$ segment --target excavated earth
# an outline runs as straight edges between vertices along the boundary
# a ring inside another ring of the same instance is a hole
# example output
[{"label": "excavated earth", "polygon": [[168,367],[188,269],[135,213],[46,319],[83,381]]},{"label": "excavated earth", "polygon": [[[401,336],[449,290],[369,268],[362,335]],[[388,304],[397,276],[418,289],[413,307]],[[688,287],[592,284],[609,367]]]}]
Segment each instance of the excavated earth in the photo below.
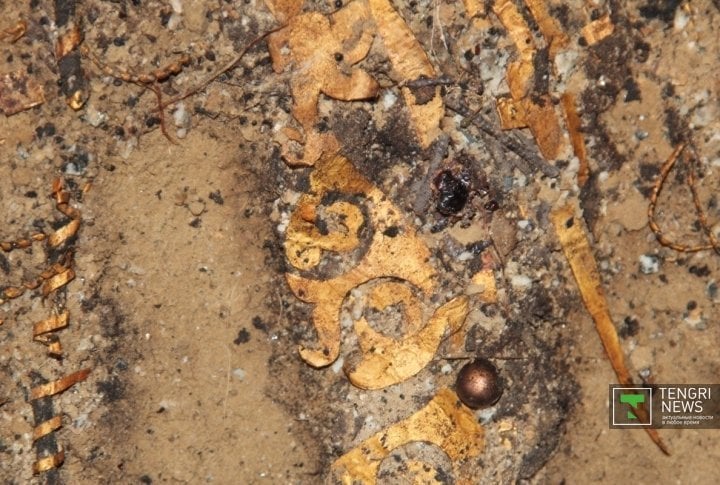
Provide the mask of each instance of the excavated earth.
[{"label": "excavated earth", "polygon": [[[311,306],[295,298],[286,283],[285,230],[299,198],[309,190],[310,169],[291,169],[282,160],[278,134],[284,126],[295,126],[289,85],[292,69],[274,73],[265,41],[255,42],[237,65],[198,92],[158,114],[156,94],[146,86],[113,77],[84,55],[89,98],[80,110],[72,110],[59,92],[54,48],[56,13],[51,2],[0,2],[7,26],[24,19],[28,30],[17,42],[2,42],[3,73],[22,70],[44,88],[45,101],[38,106],[0,119],[0,241],[54,230],[67,222],[50,197],[53,180],[61,176],[83,221],[73,247],[75,279],[49,298],[34,290],[0,305],[0,475],[1,483],[331,483],[330,465],[365,439],[420,410],[442,387],[451,387],[466,359],[481,355],[496,364],[505,386],[497,405],[474,413],[485,430],[485,451],[470,464],[474,483],[715,483],[720,452],[719,430],[662,430],[672,454],[665,457],[642,431],[608,429],[608,385],[617,382],[548,217],[561,198],[578,199],[611,311],[634,380],[651,383],[712,383],[720,373],[720,259],[714,251],[679,252],[660,244],[648,226],[647,208],[662,164],[680,142],[691,141],[698,152],[697,188],[711,231],[720,230],[717,188],[720,181],[720,4],[716,1],[686,2],[550,0],[547,9],[571,42],[553,64],[545,51],[535,57],[536,86],[558,104],[564,90],[575,90],[590,165],[587,183],[578,185],[579,161],[569,149],[550,165],[530,166],[500,142],[501,130],[493,108],[496,98],[507,95],[506,67],[516,54],[508,33],[492,12],[468,20],[463,2],[393,2],[442,77],[447,146],[420,147],[383,46],[377,39],[360,66],[380,82],[379,98],[359,103],[320,98],[320,131],[332,133],[355,168],[386,195],[429,249],[439,281],[433,306],[465,293],[472,302],[461,342],[445,339],[430,363],[414,377],[380,391],[354,388],[341,369],[358,347],[346,324],[338,363],[318,370],[301,360],[298,345],[317,345]],[[87,49],[115,72],[146,73],[190,54],[190,63],[158,86],[165,100],[201,83],[278,23],[259,0],[110,2],[87,0],[76,5]],[[89,367],[90,377],[50,400],[64,425],[53,435],[66,454],[60,471],[33,476],[35,412],[28,397],[34,385]],[[658,220],[668,236],[688,246],[706,241],[688,186],[688,165],[679,161],[658,198]],[[437,447],[414,442],[395,450],[380,466],[378,483],[414,483],[406,464],[420,460],[435,470],[435,483],[455,483],[452,463]],[[48,254],[40,244],[0,254],[0,287],[17,285],[44,270]],[[66,307],[70,316],[69,327],[58,332],[64,357],[54,360],[32,336],[33,324]],[[317,276],[340,274],[360,261],[375,229],[368,222],[359,229],[360,248],[348,257],[330,259]],[[469,287],[471,277],[490,259],[499,293],[496,302],[483,302]],[[590,46],[580,29],[609,13],[614,33]],[[379,331],[402,337],[398,307],[368,318]],[[539,46],[545,42],[527,7],[516,1]],[[343,2],[311,1],[303,9],[329,13]],[[538,152],[528,130],[513,130],[524,148]],[[458,204],[454,191],[467,189],[467,201]],[[490,131],[478,128],[475,116],[490,124]],[[366,200],[354,200],[367,215]],[[354,310],[346,306],[343,323]]]}]

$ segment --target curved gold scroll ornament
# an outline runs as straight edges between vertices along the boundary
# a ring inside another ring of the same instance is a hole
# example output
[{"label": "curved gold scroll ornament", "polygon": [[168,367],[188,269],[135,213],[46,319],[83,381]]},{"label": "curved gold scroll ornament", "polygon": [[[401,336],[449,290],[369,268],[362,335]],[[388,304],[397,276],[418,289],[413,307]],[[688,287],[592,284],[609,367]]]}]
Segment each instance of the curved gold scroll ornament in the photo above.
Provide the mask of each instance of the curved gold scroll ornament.
[{"label": "curved gold scroll ornament", "polygon": [[[312,366],[319,367],[329,365],[338,358],[341,338],[339,316],[342,304],[349,291],[359,285],[376,278],[385,277],[402,279],[417,287],[426,295],[431,295],[435,287],[435,271],[428,262],[430,255],[429,250],[417,236],[414,229],[405,222],[399,211],[380,190],[359,174],[348,160],[342,156],[337,155],[319,160],[312,175],[310,193],[302,196],[288,227],[285,249],[290,263],[302,270],[318,261],[322,250],[333,250],[342,252],[354,247],[358,225],[349,222],[343,237],[350,239],[350,244],[326,244],[330,240],[314,237],[313,216],[324,195],[330,192],[347,196],[363,196],[366,201],[369,221],[374,231],[367,252],[359,263],[344,274],[324,280],[313,279],[290,273],[286,275],[289,286],[295,295],[303,301],[314,304],[313,321],[320,343],[318,350],[300,347],[301,357]],[[359,218],[360,211],[343,206],[342,211]]]},{"label": "curved gold scroll ornament", "polygon": [[438,347],[447,328],[453,333],[460,329],[466,318],[469,308],[468,298],[463,296],[454,299],[437,309],[424,327],[419,328],[422,320],[420,304],[406,285],[395,281],[383,283],[373,288],[370,297],[370,306],[381,311],[388,307],[399,303],[403,304],[405,320],[408,324],[408,334],[401,339],[395,339],[382,334],[373,329],[364,317],[355,322],[355,328],[362,353],[362,360],[355,366],[346,365],[345,371],[349,379],[355,386],[365,389],[380,389],[402,381],[416,374],[430,362]]},{"label": "curved gold scroll ornament", "polygon": [[332,466],[332,473],[344,484],[377,484],[377,474],[382,462],[394,449],[412,442],[426,442],[438,446],[450,459],[453,464],[455,475],[455,483],[472,484],[472,477],[468,476],[462,466],[462,462],[480,455],[484,448],[484,430],[477,421],[472,411],[461,403],[455,393],[445,387],[423,408],[408,418],[372,436],[334,462]]}]

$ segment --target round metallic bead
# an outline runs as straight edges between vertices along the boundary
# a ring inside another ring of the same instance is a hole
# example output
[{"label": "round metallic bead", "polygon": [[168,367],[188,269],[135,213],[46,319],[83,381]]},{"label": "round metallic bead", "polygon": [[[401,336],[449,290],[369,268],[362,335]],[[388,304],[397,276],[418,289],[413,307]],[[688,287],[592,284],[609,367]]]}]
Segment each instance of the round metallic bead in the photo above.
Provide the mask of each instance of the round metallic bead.
[{"label": "round metallic bead", "polygon": [[465,365],[460,371],[457,377],[456,384],[456,391],[461,401],[469,407],[476,409],[488,407],[497,402],[503,392],[502,383],[496,368],[489,360],[483,358],[479,358]]}]

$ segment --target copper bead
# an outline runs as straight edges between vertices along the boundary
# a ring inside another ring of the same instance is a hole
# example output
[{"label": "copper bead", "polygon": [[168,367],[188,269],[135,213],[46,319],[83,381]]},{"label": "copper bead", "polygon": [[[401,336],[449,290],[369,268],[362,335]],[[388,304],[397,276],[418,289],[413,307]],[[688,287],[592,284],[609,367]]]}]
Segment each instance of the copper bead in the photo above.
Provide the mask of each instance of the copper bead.
[{"label": "copper bead", "polygon": [[496,402],[500,397],[502,393],[502,385],[496,368],[491,362],[483,358],[479,358],[470,363],[466,364],[459,372],[456,382],[456,391],[460,400],[470,408],[478,409],[490,406]]}]

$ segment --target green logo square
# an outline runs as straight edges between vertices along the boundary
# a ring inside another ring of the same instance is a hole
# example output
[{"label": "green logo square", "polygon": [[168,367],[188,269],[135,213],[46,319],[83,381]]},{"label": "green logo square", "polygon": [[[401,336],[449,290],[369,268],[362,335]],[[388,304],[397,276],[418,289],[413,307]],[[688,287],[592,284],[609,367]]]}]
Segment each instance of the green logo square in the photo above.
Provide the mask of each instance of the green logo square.
[{"label": "green logo square", "polygon": [[611,426],[616,427],[648,426],[652,425],[652,389],[648,387],[611,387]]}]

